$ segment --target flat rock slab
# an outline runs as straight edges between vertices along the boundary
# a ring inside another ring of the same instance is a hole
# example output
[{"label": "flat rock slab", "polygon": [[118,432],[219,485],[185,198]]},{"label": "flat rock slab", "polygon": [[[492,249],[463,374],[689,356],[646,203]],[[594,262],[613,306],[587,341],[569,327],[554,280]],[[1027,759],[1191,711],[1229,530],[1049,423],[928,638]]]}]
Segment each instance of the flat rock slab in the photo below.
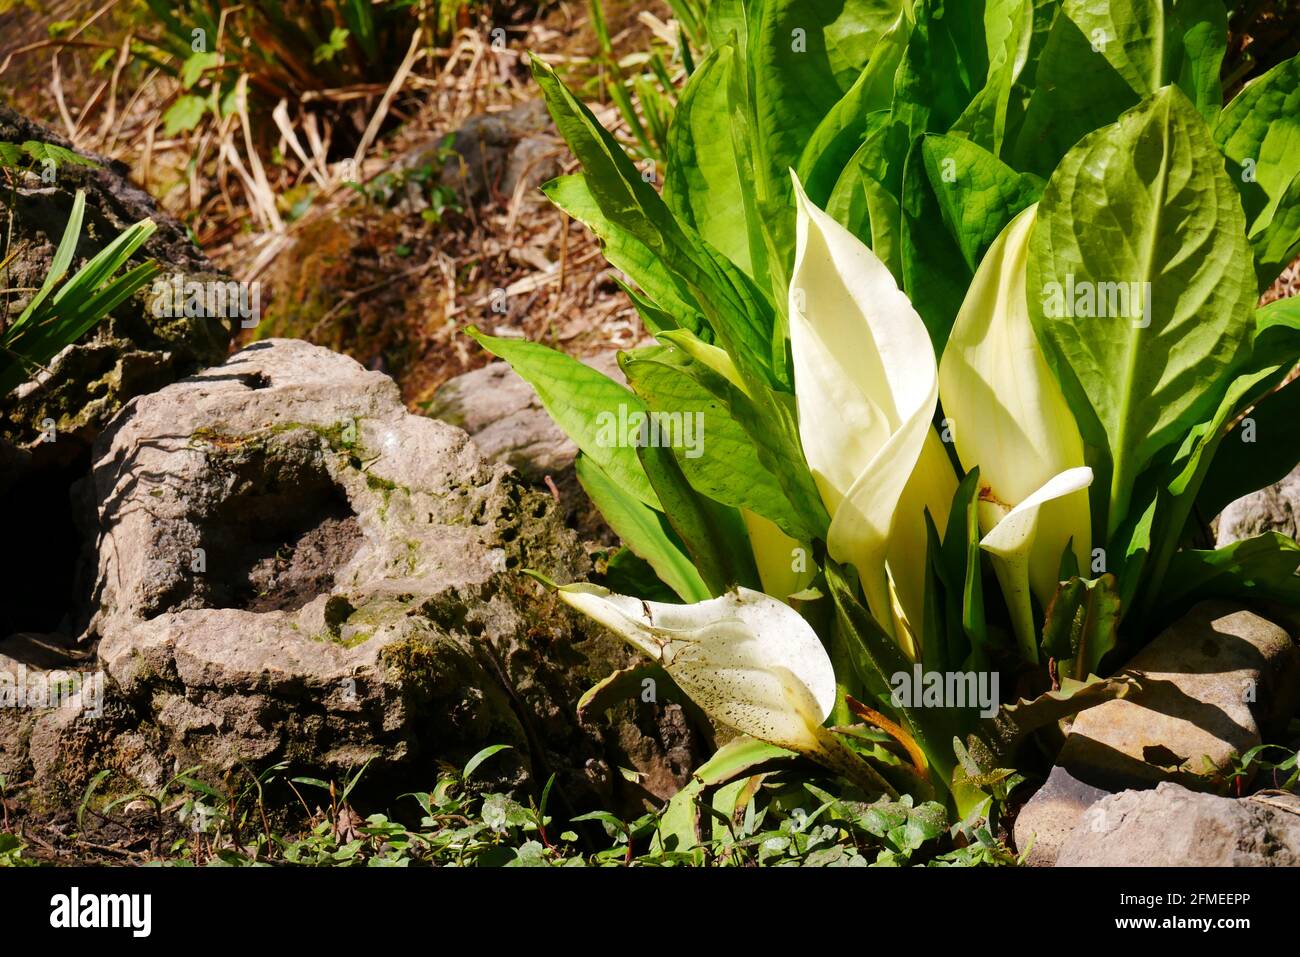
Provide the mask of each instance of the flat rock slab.
[{"label": "flat rock slab", "polygon": [[1059,852],[1057,866],[1227,867],[1244,866],[1300,866],[1300,796],[1281,792],[1266,792],[1239,800],[1191,791],[1172,782],[1163,782],[1153,790],[1124,792],[1106,797],[1088,809]]},{"label": "flat rock slab", "polygon": [[1288,632],[1258,615],[1223,601],[1201,602],[1136,656],[1125,671],[1136,675],[1142,690],[1084,711],[1075,720],[1048,781],[1023,808],[1014,825],[1017,847],[1030,847],[1030,864],[1051,864],[1069,833],[1089,807],[1104,795],[1129,788],[1149,788],[1169,779],[1200,788],[1207,787],[1206,773],[1228,769],[1233,759],[1261,742],[1261,729],[1295,708],[1297,648]]}]

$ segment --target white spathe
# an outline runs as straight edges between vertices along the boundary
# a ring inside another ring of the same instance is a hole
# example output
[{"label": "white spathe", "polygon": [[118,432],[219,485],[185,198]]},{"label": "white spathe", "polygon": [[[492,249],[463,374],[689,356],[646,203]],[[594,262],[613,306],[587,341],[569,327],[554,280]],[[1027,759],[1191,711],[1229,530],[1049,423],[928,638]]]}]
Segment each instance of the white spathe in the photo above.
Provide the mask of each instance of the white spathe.
[{"label": "white spathe", "polygon": [[953,327],[939,367],[940,397],[962,467],[980,470],[979,515],[985,550],[999,557],[995,567],[1012,612],[1023,652],[1028,656],[1033,643],[1030,592],[1045,606],[1057,589],[1061,557],[1069,546],[1080,568],[1087,567],[1091,534],[1087,489],[1091,482],[1079,429],[1040,348],[1029,317],[1026,284],[1030,237],[1035,223],[1036,205],[1017,215],[990,246],[975,275]]},{"label": "white spathe", "polygon": [[1058,574],[1060,552],[1053,561],[1051,552],[1043,552],[1038,542],[1044,537],[1039,527],[1043,513],[1071,495],[1083,492],[1092,484],[1093,472],[1089,467],[1075,467],[1055,476],[1008,512],[981,540],[980,546],[992,556],[996,573],[1009,607],[1020,648],[1026,660],[1037,663],[1038,657],[1030,600],[1032,578],[1031,571],[1036,564],[1046,566],[1043,570],[1049,573],[1054,587]]},{"label": "white spathe", "polygon": [[[939,369],[940,394],[958,455],[964,469],[980,468],[980,517],[982,530],[987,533],[1010,511],[1063,471],[1085,466],[1084,450],[1078,427],[1061,391],[1044,358],[1030,321],[1025,290],[1029,243],[1037,208],[1033,205],[1014,218],[993,243],[977,271],[953,327]],[[1080,567],[1085,567],[1090,543],[1090,521],[1087,494],[1077,494],[1053,508],[1050,525],[1044,520],[1039,533],[1048,552],[1055,551],[1046,574],[1033,584],[1040,601],[1047,602],[1055,588],[1057,567],[1067,543],[1071,541]]]},{"label": "white spathe", "polygon": [[685,605],[650,602],[581,583],[561,587],[557,593],[563,601],[610,629],[652,659],[659,662],[687,696],[714,719],[745,734],[803,754],[826,750],[822,726],[836,702],[836,684],[831,662],[820,640],[806,621],[786,604],[761,592],[740,588],[714,599]]},{"label": "white spathe", "polygon": [[[938,402],[937,366],[927,329],[883,262],[865,245],[808,199],[796,177],[797,247],[788,309],[800,438],[810,469],[831,519],[827,543],[831,558],[856,566],[873,616],[888,630],[894,630],[889,584],[892,575],[906,614],[919,634],[918,580],[925,563],[924,537],[918,554],[916,532],[927,504],[938,522],[945,522],[956,480],[930,425]],[[897,528],[907,546],[894,548],[894,558],[908,566],[886,567],[900,503],[924,450],[930,453]]]}]

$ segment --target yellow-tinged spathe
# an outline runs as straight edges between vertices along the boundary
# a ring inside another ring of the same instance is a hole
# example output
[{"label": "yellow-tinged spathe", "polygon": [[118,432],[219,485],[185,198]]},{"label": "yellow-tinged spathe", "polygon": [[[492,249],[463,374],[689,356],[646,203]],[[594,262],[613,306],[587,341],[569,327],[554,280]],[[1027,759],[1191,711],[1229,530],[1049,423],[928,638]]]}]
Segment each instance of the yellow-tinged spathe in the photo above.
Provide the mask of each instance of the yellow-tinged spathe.
[{"label": "yellow-tinged spathe", "polygon": [[1030,592],[1045,606],[1057,589],[1060,561],[1069,545],[1080,568],[1086,568],[1091,541],[1088,490],[1093,474],[1084,464],[1084,450],[1078,427],[1041,351],[1029,318],[1026,285],[1029,241],[1036,217],[1036,205],[1020,213],[999,235],[980,264],[953,327],[939,369],[939,393],[959,458],[965,469],[980,468],[979,519],[985,537],[981,544],[992,556],[1025,655],[1035,657]]},{"label": "yellow-tinged spathe", "polygon": [[925,560],[924,510],[927,506],[942,529],[957,481],[931,423],[938,400],[938,375],[932,347],[925,325],[882,261],[860,241],[810,201],[795,178],[798,212],[797,247],[788,308],[800,437],[805,455],[831,520],[827,543],[831,558],[856,566],[872,615],[914,655],[914,643],[896,627],[890,583],[914,634],[920,634]]}]

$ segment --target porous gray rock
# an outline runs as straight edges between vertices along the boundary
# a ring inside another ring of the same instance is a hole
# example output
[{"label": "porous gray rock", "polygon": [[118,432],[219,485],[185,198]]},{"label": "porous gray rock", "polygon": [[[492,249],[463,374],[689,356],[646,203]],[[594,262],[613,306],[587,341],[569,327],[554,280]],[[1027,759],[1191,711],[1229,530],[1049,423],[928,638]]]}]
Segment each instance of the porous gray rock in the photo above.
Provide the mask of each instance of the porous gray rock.
[{"label": "porous gray rock", "polygon": [[471,116],[456,132],[452,141],[454,157],[442,167],[441,181],[461,196],[479,204],[495,196],[508,202],[517,191],[534,189],[559,174],[563,150],[543,101],[535,100],[522,103],[506,111]]},{"label": "porous gray rock", "polygon": [[1091,806],[1061,848],[1056,866],[1226,867],[1300,865],[1300,796],[1282,792],[1265,792],[1238,800],[1193,791],[1171,782],[1163,782],[1153,790],[1131,790],[1109,796]]},{"label": "porous gray rock", "polygon": [[[487,462],[460,429],[406,412],[393,381],[329,350],[290,340],[269,340],[247,347],[224,364],[132,401],[96,443],[91,495],[97,504],[98,570],[89,631],[119,710],[110,715],[129,753],[114,759],[129,777],[147,777],[155,767],[200,765],[208,772],[280,760],[338,775],[372,759],[371,777],[388,775],[428,786],[436,761],[461,762],[489,743],[514,746],[482,772],[505,786],[544,781],[553,770],[566,797],[623,803],[638,796],[616,769],[630,766],[657,790],[683,781],[698,753],[676,705],[626,705],[617,718],[637,726],[635,755],[624,750],[621,729],[580,724],[574,705],[588,686],[630,660],[617,640],[578,618],[521,570],[529,567],[562,582],[587,577],[591,564],[550,497],[525,488],[508,468]],[[66,746],[72,767],[55,760],[41,770],[45,780],[70,790],[101,751]],[[45,715],[31,729],[33,765],[71,732],[66,715]]]},{"label": "porous gray rock", "polygon": [[1102,796],[1127,788],[1150,788],[1162,781],[1177,781],[1195,788],[1211,788],[1235,758],[1261,742],[1261,728],[1275,727],[1296,709],[1298,659],[1295,641],[1286,630],[1256,614],[1224,601],[1201,602],[1133,658],[1126,671],[1137,678],[1141,690],[1082,712],[1076,718],[1047,783],[1028,802],[1017,817],[1014,830],[1018,848],[1031,847],[1030,864],[1050,864],[1085,811]]},{"label": "porous gray rock", "polygon": [[1275,531],[1294,539],[1300,536],[1300,465],[1279,482],[1237,499],[1226,507],[1217,519],[1216,547],[1221,548],[1238,541]]},{"label": "porous gray rock", "polygon": [[[220,319],[157,316],[151,287],[147,286],[27,380],[0,395],[0,511],[8,518],[7,537],[12,544],[0,553],[0,638],[19,632],[61,630],[70,638],[82,622],[74,612],[75,569],[81,545],[76,532],[70,487],[88,472],[93,439],[126,401],[226,358],[230,336],[229,323]],[[187,281],[224,281],[194,244],[182,225],[161,212],[150,196],[130,183],[125,165],[85,153],[95,167],[67,161],[12,174],[12,187],[0,191],[0,215],[7,229],[0,255],[0,288],[11,291],[5,304],[11,319],[19,314],[46,278],[78,191],[85,192],[84,221],[70,269],[75,271],[133,223],[150,218],[158,229],[128,264],[131,268],[153,259],[164,276],[181,276]],[[72,150],[65,139],[0,105],[0,141],[22,144],[29,141]]]},{"label": "porous gray rock", "polygon": [[[494,361],[483,367],[450,379],[441,386],[428,406],[428,414],[457,426],[467,432],[487,459],[510,465],[531,482],[542,481],[546,476],[557,477],[572,467],[578,450],[546,412],[533,388],[515,373],[505,361]],[[583,361],[593,368],[621,383],[626,381],[617,363],[617,352],[608,352]]]},{"label": "porous gray rock", "polygon": [[[488,461],[504,463],[517,470],[526,481],[536,486],[545,485],[559,499],[567,521],[585,540],[609,547],[617,541],[589,500],[576,478],[574,463],[579,450],[545,411],[534,389],[501,360],[453,378],[442,385],[427,407],[428,414],[465,430]],[[610,351],[583,360],[586,364],[623,385],[627,381],[617,363],[617,351]]]}]

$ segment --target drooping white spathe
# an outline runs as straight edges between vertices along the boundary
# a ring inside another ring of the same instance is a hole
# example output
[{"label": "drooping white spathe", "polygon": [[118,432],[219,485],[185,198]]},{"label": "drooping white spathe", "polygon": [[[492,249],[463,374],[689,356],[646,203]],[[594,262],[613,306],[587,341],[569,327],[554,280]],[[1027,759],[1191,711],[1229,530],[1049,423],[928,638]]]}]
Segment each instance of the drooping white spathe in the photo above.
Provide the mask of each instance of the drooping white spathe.
[{"label": "drooping white spathe", "polygon": [[1054,583],[1058,576],[1060,554],[1053,559],[1051,552],[1034,547],[1044,538],[1040,526],[1044,512],[1075,494],[1085,492],[1094,478],[1089,467],[1077,467],[1058,474],[1007,513],[979,543],[993,557],[995,571],[1011,612],[1013,624],[1023,656],[1032,663],[1039,661],[1030,601],[1034,562],[1044,565]]},{"label": "drooping white spathe", "polygon": [[557,590],[563,601],[610,629],[662,666],[690,699],[714,719],[745,734],[803,754],[826,749],[824,723],[836,701],[836,682],[830,659],[813,629],[794,609],[772,597],[743,587],[708,601],[684,605],[649,602],[588,584],[571,584]]}]

